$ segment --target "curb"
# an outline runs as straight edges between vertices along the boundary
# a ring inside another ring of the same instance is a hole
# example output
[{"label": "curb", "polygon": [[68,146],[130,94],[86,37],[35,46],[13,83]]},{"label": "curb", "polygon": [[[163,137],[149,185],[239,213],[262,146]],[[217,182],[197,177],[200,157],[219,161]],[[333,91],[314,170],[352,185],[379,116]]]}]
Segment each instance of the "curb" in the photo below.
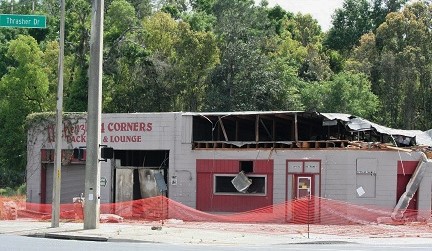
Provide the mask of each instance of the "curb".
[{"label": "curb", "polygon": [[46,234],[42,234],[41,237],[46,238],[54,239],[73,240],[90,241],[107,242],[108,240],[108,238],[104,237],[94,236],[90,236],[72,235],[61,234],[51,233],[44,233]]}]

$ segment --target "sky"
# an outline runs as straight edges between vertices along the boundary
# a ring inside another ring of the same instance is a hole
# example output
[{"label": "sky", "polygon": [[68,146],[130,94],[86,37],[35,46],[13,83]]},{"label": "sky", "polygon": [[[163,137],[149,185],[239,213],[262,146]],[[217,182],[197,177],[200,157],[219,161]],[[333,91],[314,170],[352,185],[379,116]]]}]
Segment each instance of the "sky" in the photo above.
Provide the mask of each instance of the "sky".
[{"label": "sky", "polygon": [[[278,4],[281,7],[287,11],[291,12],[295,14],[299,12],[303,14],[311,14],[312,17],[317,20],[321,27],[323,31],[328,31],[331,26],[331,17],[334,12],[336,8],[341,8],[343,4],[343,0],[266,0],[269,2],[269,6],[272,7]],[[260,2],[260,0],[255,0],[255,2]]]}]

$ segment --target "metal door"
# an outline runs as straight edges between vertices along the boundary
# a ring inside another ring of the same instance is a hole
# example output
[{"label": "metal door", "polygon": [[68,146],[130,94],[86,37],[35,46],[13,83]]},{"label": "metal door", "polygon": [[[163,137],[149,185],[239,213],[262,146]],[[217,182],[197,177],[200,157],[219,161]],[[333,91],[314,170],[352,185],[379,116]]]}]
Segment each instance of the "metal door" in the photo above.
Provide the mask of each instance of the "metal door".
[{"label": "metal door", "polygon": [[[61,186],[60,203],[64,204],[67,203],[72,203],[74,197],[79,197],[85,190],[85,165],[62,165],[61,174]],[[53,177],[54,164],[47,164],[46,170],[46,178],[45,199],[42,203],[48,204],[52,203]]]}]

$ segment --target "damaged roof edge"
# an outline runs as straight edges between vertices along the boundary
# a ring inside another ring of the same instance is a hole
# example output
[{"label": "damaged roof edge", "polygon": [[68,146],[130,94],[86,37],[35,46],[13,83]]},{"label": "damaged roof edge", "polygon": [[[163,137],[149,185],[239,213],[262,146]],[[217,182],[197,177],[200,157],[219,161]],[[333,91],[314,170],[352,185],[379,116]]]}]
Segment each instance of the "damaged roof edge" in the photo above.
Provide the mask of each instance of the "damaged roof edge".
[{"label": "damaged roof edge", "polygon": [[291,114],[310,113],[314,113],[322,116],[328,120],[338,120],[345,123],[352,131],[362,131],[374,129],[378,132],[382,134],[386,134],[390,136],[400,136],[412,138],[415,138],[416,144],[421,145],[428,146],[432,146],[432,129],[424,132],[420,130],[409,130],[395,129],[379,125],[357,116],[349,114],[341,113],[322,113],[316,112],[294,111],[238,111],[234,112],[185,112],[181,115],[188,116],[228,116],[232,115],[236,116],[247,115],[275,114]]},{"label": "damaged roof edge", "polygon": [[231,116],[252,115],[256,115],[277,114],[291,114],[302,113],[306,113],[308,112],[300,111],[236,111],[232,112],[183,112],[183,114],[181,115],[188,116]]},{"label": "damaged roof edge", "polygon": [[428,131],[424,132],[420,130],[409,130],[395,129],[379,125],[362,118],[347,114],[329,113],[320,113],[325,117],[330,120],[336,119],[341,121],[346,122],[347,126],[354,131],[360,131],[369,130],[373,128],[378,132],[382,134],[386,134],[392,136],[400,136],[412,138],[415,138],[417,144],[420,145],[432,146],[432,129]]}]

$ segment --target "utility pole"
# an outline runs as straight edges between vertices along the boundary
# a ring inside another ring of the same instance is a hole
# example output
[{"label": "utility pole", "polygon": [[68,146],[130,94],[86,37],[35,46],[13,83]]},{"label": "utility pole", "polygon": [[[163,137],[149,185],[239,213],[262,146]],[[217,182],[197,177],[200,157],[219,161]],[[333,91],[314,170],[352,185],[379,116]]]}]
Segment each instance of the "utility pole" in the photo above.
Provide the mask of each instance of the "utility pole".
[{"label": "utility pole", "polygon": [[65,0],[61,0],[61,9],[60,32],[60,42],[58,65],[58,89],[57,98],[56,119],[55,142],[55,158],[53,178],[53,188],[52,209],[51,228],[59,227],[60,209],[61,180],[61,164],[62,142],[63,144],[62,135],[62,128],[63,130],[62,122],[63,100],[63,69],[64,47],[64,37],[65,15]]},{"label": "utility pole", "polygon": [[87,131],[86,158],[85,181],[84,223],[84,229],[94,229],[99,228],[100,214],[100,152],[101,132],[102,78],[103,20],[104,0],[92,0],[92,17],[91,26],[90,49],[89,79],[88,88],[88,104]]}]

